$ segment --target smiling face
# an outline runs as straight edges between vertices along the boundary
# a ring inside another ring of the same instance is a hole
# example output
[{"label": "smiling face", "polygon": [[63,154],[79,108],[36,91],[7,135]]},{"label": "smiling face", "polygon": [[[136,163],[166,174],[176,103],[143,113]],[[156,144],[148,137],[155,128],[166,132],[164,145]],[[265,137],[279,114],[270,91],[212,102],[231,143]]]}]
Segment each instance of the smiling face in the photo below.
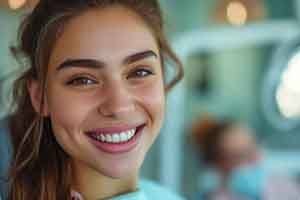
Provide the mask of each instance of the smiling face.
[{"label": "smiling face", "polygon": [[[127,178],[137,175],[146,153],[158,134],[163,120],[165,97],[160,52],[155,38],[151,30],[138,15],[126,8],[118,6],[101,9],[90,10],[70,20],[66,25],[61,35],[57,41],[51,54],[48,68],[46,98],[45,113],[51,120],[53,132],[57,140],[65,151],[72,159],[75,167],[82,166],[92,169],[107,177],[118,178]],[[38,102],[35,98],[38,87],[33,86],[29,87],[34,106],[37,110]]]}]

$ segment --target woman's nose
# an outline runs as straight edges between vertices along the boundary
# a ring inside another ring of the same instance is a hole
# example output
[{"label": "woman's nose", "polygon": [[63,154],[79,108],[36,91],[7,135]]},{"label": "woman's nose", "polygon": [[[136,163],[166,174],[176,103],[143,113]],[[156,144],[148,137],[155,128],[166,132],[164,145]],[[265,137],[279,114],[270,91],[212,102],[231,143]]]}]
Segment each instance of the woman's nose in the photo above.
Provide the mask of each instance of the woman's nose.
[{"label": "woman's nose", "polygon": [[135,110],[135,105],[133,95],[126,87],[121,84],[112,84],[112,86],[108,88],[106,88],[105,99],[99,106],[98,110],[101,115],[108,117],[116,117],[130,114],[131,112]]}]

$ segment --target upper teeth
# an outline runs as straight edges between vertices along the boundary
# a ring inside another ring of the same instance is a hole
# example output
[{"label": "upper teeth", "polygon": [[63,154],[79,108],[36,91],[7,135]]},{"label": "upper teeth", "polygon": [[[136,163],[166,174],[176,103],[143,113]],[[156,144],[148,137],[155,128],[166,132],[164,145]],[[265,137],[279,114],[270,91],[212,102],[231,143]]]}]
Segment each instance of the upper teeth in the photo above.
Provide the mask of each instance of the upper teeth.
[{"label": "upper teeth", "polygon": [[107,134],[97,134],[93,135],[94,138],[98,140],[103,142],[114,143],[119,143],[128,141],[135,135],[136,131],[136,129],[133,129],[119,133]]}]

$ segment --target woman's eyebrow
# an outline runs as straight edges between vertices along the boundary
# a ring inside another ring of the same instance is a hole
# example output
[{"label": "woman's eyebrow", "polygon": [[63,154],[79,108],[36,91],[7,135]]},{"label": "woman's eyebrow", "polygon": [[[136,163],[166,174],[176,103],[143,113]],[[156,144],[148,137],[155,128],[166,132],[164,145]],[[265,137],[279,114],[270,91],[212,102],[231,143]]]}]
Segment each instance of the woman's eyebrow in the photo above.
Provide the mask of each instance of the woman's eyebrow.
[{"label": "woman's eyebrow", "polygon": [[[107,65],[103,62],[99,60],[93,59],[68,59],[63,62],[57,67],[56,71],[59,71],[64,69],[78,67],[83,68],[100,69],[106,66]],[[151,50],[147,50],[147,51],[140,52],[129,56],[127,57],[123,60],[123,64],[127,65],[138,61],[144,59],[148,58],[153,57],[157,58],[158,56],[155,52]]]},{"label": "woman's eyebrow", "polygon": [[96,69],[103,68],[105,65],[106,64],[102,62],[94,59],[67,59],[57,67],[56,71],[59,71],[64,69],[77,67],[84,68],[89,68]]},{"label": "woman's eyebrow", "polygon": [[144,59],[151,57],[158,58],[158,56],[155,52],[151,50],[147,50],[147,51],[140,52],[129,56],[124,59],[124,64],[130,64],[138,61]]}]

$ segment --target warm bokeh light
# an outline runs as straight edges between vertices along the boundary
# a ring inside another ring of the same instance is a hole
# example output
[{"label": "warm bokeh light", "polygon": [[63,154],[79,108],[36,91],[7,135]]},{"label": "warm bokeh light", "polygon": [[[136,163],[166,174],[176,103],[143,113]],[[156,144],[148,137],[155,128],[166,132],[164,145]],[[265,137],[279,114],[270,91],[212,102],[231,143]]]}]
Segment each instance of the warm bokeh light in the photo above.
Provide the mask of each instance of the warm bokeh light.
[{"label": "warm bokeh light", "polygon": [[16,10],[21,8],[26,4],[26,0],[8,0],[9,7],[14,10]]},{"label": "warm bokeh light", "polygon": [[300,71],[300,52],[299,52],[292,57],[289,62],[287,68],[283,73],[281,79],[281,83],[277,91],[276,97],[278,105],[280,111],[284,116],[289,118],[298,117],[300,116],[300,81],[299,77]]},{"label": "warm bokeh light", "polygon": [[230,24],[238,26],[243,25],[246,23],[248,15],[246,6],[242,3],[238,1],[233,1],[229,3],[226,10],[227,18]]}]

